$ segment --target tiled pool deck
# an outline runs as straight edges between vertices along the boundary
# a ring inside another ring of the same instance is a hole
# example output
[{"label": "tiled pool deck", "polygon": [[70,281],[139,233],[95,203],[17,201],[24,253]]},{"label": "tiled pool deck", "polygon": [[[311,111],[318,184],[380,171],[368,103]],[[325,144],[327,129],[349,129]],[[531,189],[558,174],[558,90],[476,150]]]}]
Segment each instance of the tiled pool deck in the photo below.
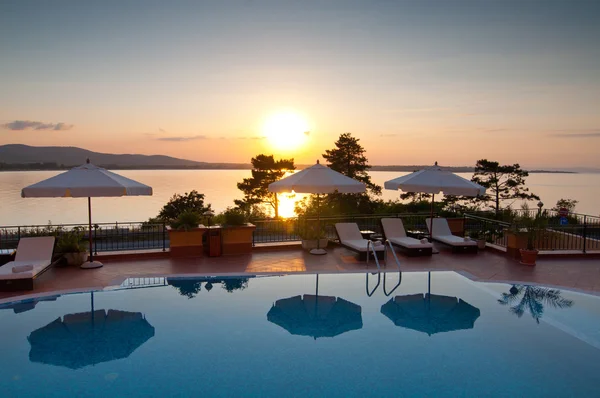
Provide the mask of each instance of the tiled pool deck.
[{"label": "tiled pool deck", "polygon": [[[58,291],[71,291],[91,289],[100,289],[120,284],[125,278],[180,275],[205,275],[291,273],[327,273],[376,271],[376,266],[372,259],[368,268],[365,262],[358,261],[354,253],[340,247],[330,247],[327,255],[319,256],[310,255],[298,248],[281,249],[270,251],[257,251],[247,255],[219,257],[173,258],[166,256],[155,258],[106,259],[102,268],[87,270],[71,267],[51,268],[35,280],[33,292],[0,292],[0,302],[14,297],[35,295]],[[488,248],[476,254],[454,254],[444,248],[439,248],[441,252],[430,257],[406,257],[398,253],[403,272],[448,270],[459,272],[474,280],[504,282],[518,282],[554,286],[596,294],[600,294],[600,258],[541,258],[535,267],[524,266],[502,254]],[[398,271],[392,256],[388,255],[389,263],[383,270]]]}]

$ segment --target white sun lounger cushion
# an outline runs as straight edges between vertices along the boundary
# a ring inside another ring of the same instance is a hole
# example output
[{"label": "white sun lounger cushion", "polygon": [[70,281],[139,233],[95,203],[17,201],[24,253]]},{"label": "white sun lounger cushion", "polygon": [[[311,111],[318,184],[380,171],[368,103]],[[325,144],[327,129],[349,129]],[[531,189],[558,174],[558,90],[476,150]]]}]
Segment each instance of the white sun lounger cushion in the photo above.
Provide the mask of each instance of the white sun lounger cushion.
[{"label": "white sun lounger cushion", "polygon": [[433,246],[432,244],[425,240],[425,243],[420,240],[409,237],[403,238],[387,238],[391,243],[408,248],[422,249],[427,248],[432,248]]},{"label": "white sun lounger cushion", "polygon": [[[37,237],[21,238],[18,245],[15,260],[8,263],[0,267],[0,279],[31,279],[41,272],[51,264],[55,238],[51,237]],[[21,269],[25,266],[31,266],[31,269],[20,272],[15,272],[12,268]]]},{"label": "white sun lounger cushion", "polygon": [[[357,224],[355,223],[336,223],[335,226],[338,235],[342,244],[351,248],[357,251],[363,252],[367,251],[368,239],[363,239]],[[373,245],[374,249],[377,251],[384,251],[385,247],[382,245],[377,246]]]},{"label": "white sun lounger cushion", "polygon": [[[452,246],[476,246],[477,242],[472,240],[457,236],[453,235],[449,227],[446,219],[442,218],[433,218],[433,238],[439,241]],[[429,230],[431,231],[431,219],[427,217],[426,224]]]},{"label": "white sun lounger cushion", "polygon": [[401,219],[397,218],[383,218],[381,221],[386,238],[393,244],[394,244],[408,248],[416,248],[421,249],[434,247],[426,239],[425,241],[412,238],[407,236]]}]

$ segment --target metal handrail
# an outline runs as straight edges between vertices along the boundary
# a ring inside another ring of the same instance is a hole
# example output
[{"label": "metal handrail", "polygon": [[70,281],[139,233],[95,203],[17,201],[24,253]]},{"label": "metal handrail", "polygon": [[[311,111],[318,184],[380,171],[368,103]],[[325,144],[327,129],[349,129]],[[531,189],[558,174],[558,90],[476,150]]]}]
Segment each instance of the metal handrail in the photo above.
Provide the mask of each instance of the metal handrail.
[{"label": "metal handrail", "polygon": [[[389,246],[390,250],[391,251],[393,255],[397,266],[399,271],[401,271],[400,261],[399,260],[393,247],[391,243],[387,238],[384,244],[384,250],[386,245]],[[384,260],[387,266],[387,259],[388,253],[387,255],[387,250],[385,250],[384,255]]]},{"label": "metal handrail", "polygon": [[[377,257],[377,254],[374,248],[373,242],[371,240],[367,240],[367,256],[366,260],[367,266],[368,268],[370,256],[369,248],[371,248],[371,250],[373,253],[376,265],[379,271],[380,269],[381,271],[381,265],[380,267],[379,261]],[[384,247],[384,252],[385,250],[385,245]]]},{"label": "metal handrail", "polygon": [[386,289],[386,272],[384,272],[383,291],[385,296],[389,297],[400,285],[402,281],[402,273],[403,272],[399,271],[399,278],[398,282],[390,292],[388,293]]},{"label": "metal handrail", "polygon": [[369,274],[367,271],[366,276],[366,293],[368,297],[371,297],[375,292],[379,286],[381,282],[381,273],[379,272],[377,273],[378,279],[377,283],[371,292],[369,292],[368,283]]}]

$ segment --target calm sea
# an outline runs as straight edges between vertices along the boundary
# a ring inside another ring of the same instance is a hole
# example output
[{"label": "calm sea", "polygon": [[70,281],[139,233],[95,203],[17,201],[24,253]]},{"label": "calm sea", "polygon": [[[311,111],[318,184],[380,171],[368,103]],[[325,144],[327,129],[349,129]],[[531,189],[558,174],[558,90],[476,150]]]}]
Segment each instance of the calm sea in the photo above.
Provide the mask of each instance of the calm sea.
[{"label": "calm sea", "polygon": [[[235,184],[251,174],[246,170],[126,170],[116,172],[153,187],[154,195],[149,197],[93,198],[93,218],[95,222],[113,222],[142,221],[156,215],[160,209],[174,193],[183,193],[194,189],[206,195],[206,200],[218,212],[233,204],[233,200],[242,196]],[[87,219],[87,201],[83,198],[55,198],[25,199],[20,197],[20,192],[23,187],[60,173],[55,171],[37,171],[33,172],[0,172],[0,225],[28,225],[52,223],[85,223]],[[531,174],[526,181],[531,191],[539,195],[544,203],[551,208],[559,198],[569,198],[579,200],[577,212],[595,215],[600,215],[600,174]],[[399,172],[371,172],[372,177],[375,183],[382,185],[384,181],[406,174]],[[293,216],[293,202],[302,196],[296,194],[296,198],[283,198],[282,215]],[[383,190],[383,199],[393,199],[398,198],[399,192]],[[470,173],[462,173],[463,178],[471,178]],[[515,207],[520,207],[520,203],[516,203]]]}]

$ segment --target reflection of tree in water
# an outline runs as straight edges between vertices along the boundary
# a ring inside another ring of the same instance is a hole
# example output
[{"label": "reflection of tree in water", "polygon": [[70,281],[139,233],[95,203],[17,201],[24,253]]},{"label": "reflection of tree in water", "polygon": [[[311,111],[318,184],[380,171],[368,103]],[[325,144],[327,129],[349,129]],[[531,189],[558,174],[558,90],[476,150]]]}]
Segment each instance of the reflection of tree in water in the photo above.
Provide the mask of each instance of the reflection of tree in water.
[{"label": "reflection of tree in water", "polygon": [[222,284],[223,289],[230,293],[234,292],[236,290],[243,290],[247,288],[249,278],[226,278],[222,279],[210,278],[204,278],[202,279],[176,279],[168,280],[168,284],[174,287],[180,295],[184,296],[190,299],[195,297],[201,290],[201,286],[202,282],[205,282],[205,288],[207,292],[213,288],[213,284],[220,283]]},{"label": "reflection of tree in water", "polygon": [[196,296],[200,292],[201,288],[201,281],[197,280],[187,280],[181,279],[183,280],[168,280],[168,284],[176,288],[180,295],[188,297],[190,299]]},{"label": "reflection of tree in water", "polygon": [[553,308],[570,308],[574,301],[561,297],[561,290],[525,285],[513,285],[508,293],[502,293],[501,298],[497,301],[501,304],[510,306],[509,311],[515,314],[520,318],[527,310],[539,325],[539,320],[543,314],[545,304]]},{"label": "reflection of tree in water", "polygon": [[222,285],[225,290],[230,293],[231,293],[235,290],[243,290],[247,288],[248,286],[248,278],[230,278],[222,280]]}]

